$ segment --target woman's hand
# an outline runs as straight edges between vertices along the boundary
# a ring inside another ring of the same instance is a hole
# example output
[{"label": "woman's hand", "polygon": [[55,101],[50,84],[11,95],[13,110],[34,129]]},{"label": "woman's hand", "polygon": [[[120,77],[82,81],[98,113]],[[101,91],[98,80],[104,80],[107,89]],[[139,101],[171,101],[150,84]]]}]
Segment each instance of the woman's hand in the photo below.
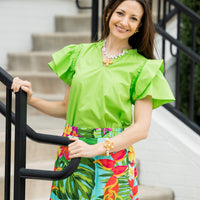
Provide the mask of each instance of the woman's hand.
[{"label": "woman's hand", "polygon": [[27,93],[27,102],[29,103],[31,99],[33,93],[31,83],[27,81],[24,81],[20,79],[17,77],[16,76],[13,80],[13,82],[11,88],[12,89],[14,93],[18,92],[20,88]]},{"label": "woman's hand", "polygon": [[71,158],[82,157],[88,158],[93,157],[97,155],[96,152],[97,148],[96,150],[95,145],[90,145],[81,140],[78,139],[78,137],[69,138],[71,137],[68,138],[72,141],[75,141],[68,145],[69,156],[70,160]]}]

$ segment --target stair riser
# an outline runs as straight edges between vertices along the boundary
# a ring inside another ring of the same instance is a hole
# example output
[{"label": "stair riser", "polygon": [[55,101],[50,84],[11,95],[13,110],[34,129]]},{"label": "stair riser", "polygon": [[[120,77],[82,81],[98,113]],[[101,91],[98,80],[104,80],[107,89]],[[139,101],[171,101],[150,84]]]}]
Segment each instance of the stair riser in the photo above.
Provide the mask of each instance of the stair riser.
[{"label": "stair riser", "polygon": [[[37,180],[27,180],[26,183],[26,195],[25,199],[27,200],[44,199],[49,199],[50,191],[52,182],[51,181]],[[173,194],[172,191],[166,191],[162,189],[161,190],[163,191],[159,191],[159,188],[151,188],[152,191],[157,190],[158,190],[160,194],[153,195],[150,193],[148,188],[144,189],[142,189],[143,194],[146,194],[144,195],[140,194],[140,188],[143,186],[139,186],[139,199],[142,200],[174,200]],[[4,180],[1,176],[0,181],[0,199],[3,199],[4,189],[3,184]],[[11,198],[13,195],[13,175],[11,178]]]},{"label": "stair riser", "polygon": [[[37,180],[31,180],[27,179],[26,181],[26,185],[25,200],[29,200],[44,199],[49,199],[52,182],[51,181]],[[0,199],[4,200],[4,178],[2,177],[0,177]],[[11,176],[11,192],[10,194],[12,200],[13,198],[13,184],[14,176]],[[41,198],[42,197],[44,198]]]},{"label": "stair riser", "polygon": [[14,77],[18,76],[23,80],[27,80],[31,83],[33,91],[33,92],[37,93],[48,94],[63,94],[63,96],[64,96],[66,89],[67,86],[66,85],[63,81],[59,79],[55,74],[55,77],[52,71],[52,74],[47,75],[40,73],[32,74],[28,75],[18,74],[16,73],[11,75]]},{"label": "stair riser", "polygon": [[[32,107],[28,105],[27,108],[27,116],[37,115],[41,116],[42,115],[46,115],[44,114]],[[12,111],[15,112],[15,100],[13,95],[12,102]],[[56,101],[62,101],[64,97],[63,98],[59,97],[58,98],[48,99],[45,100],[53,101],[51,100]],[[0,97],[0,101],[2,101],[5,105],[6,99],[6,97]]]},{"label": "stair riser", "polygon": [[[0,82],[0,92],[1,92],[5,93],[6,96],[6,87]],[[1,102],[2,98],[0,95],[0,100]]]},{"label": "stair riser", "polygon": [[[54,166],[54,161],[56,157],[58,145],[51,145],[38,143],[33,141],[27,140],[27,160],[27,164],[30,163],[37,162],[41,160],[42,161],[48,160],[52,160],[51,166],[52,170]],[[4,167],[5,157],[5,143],[2,141],[0,141],[0,147],[1,155],[4,155],[0,157],[0,167]],[[11,158],[11,163],[14,163],[14,141],[12,140],[11,146],[12,152]],[[59,133],[57,134],[62,135],[62,131]]]},{"label": "stair riser", "polygon": [[88,35],[91,29],[91,17],[89,16],[84,16],[81,18],[74,17],[70,16],[56,16],[55,21],[55,26],[56,32],[88,32]]},{"label": "stair riser", "polygon": [[[12,74],[13,77],[19,76],[20,79],[30,81],[32,86],[33,92],[37,93],[48,94],[63,94],[63,98],[65,93],[67,85],[55,75],[55,77],[52,71],[52,75],[48,76],[37,73],[39,74],[30,75],[17,74]],[[2,84],[0,84],[0,92],[3,92],[6,96],[6,87]],[[0,96],[0,98],[1,100],[2,96]],[[3,98],[4,100],[4,97]]]},{"label": "stair riser", "polygon": [[26,53],[28,54],[8,54],[8,70],[23,71],[36,71],[45,72],[45,71],[49,72],[50,70],[48,66],[48,64],[52,59],[51,53],[45,55],[41,53],[41,55],[39,54],[30,54]]},{"label": "stair riser", "polygon": [[[79,17],[73,16],[75,17],[69,16],[56,16],[55,21],[55,26],[56,32],[68,32],[66,33],[75,32],[88,32],[88,35],[90,35],[91,29],[91,20],[90,16],[85,16],[84,14],[81,18]],[[101,30],[101,18],[99,18],[99,23],[98,21],[99,27],[99,33]]]},{"label": "stair riser", "polygon": [[68,35],[62,35],[58,34],[52,35],[42,35],[36,34],[32,36],[32,42],[33,50],[36,51],[56,51],[68,45],[73,44],[77,44],[90,42],[90,34],[84,35],[72,35],[74,34]]}]

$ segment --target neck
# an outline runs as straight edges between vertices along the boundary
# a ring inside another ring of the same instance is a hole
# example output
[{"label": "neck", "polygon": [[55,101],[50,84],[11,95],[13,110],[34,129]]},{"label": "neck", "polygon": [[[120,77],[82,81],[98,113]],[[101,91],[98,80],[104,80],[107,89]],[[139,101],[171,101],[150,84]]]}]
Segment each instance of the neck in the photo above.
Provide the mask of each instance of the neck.
[{"label": "neck", "polygon": [[108,53],[114,54],[118,54],[122,52],[124,48],[125,49],[131,49],[130,44],[129,46],[128,40],[120,40],[113,38],[112,38],[108,36],[106,39],[106,49]]}]

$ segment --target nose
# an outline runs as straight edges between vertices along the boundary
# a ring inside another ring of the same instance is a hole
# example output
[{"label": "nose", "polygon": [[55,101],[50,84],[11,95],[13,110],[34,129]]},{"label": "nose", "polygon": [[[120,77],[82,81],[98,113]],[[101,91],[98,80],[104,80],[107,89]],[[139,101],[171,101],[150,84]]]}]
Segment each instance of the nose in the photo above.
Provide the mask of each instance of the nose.
[{"label": "nose", "polygon": [[126,27],[127,25],[128,27],[128,20],[129,20],[127,16],[124,16],[121,20],[121,24]]}]

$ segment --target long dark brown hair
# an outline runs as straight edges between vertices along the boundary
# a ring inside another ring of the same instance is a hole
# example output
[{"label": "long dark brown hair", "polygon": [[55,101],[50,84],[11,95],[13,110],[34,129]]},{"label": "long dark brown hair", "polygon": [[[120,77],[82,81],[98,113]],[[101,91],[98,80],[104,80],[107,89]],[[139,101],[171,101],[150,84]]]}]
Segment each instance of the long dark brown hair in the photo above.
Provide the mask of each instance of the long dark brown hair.
[{"label": "long dark brown hair", "polygon": [[[132,35],[129,39],[129,44],[133,49],[137,49],[139,53],[146,57],[146,58],[151,59],[155,58],[153,53],[154,49],[154,43],[155,31],[151,13],[149,5],[148,0],[134,0],[132,1],[136,1],[142,5],[144,12],[141,21],[141,25],[139,28],[139,32],[136,33]],[[116,9],[122,2],[127,1],[125,0],[110,0],[104,10],[103,21],[103,25],[104,27],[102,36],[102,40],[106,39],[110,32],[109,26],[109,22],[112,15]]]}]

